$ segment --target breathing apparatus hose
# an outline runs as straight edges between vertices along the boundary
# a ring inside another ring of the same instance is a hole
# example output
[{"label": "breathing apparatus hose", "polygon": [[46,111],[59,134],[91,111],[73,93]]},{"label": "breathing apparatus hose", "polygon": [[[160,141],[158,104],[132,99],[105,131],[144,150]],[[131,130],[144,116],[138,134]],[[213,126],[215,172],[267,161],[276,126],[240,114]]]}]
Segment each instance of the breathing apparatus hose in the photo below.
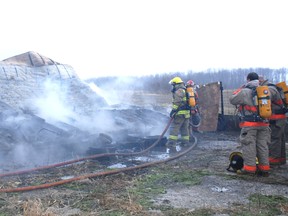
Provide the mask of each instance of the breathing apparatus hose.
[{"label": "breathing apparatus hose", "polygon": [[[51,183],[49,183],[33,186],[29,186],[16,188],[12,188],[0,189],[0,193],[21,192],[34,190],[48,188],[61,185],[64,184],[84,179],[110,175],[133,170],[144,168],[166,162],[171,161],[180,157],[186,154],[192,150],[197,144],[197,138],[192,134],[190,135],[194,137],[194,143],[188,148],[186,150],[166,159],[158,161],[150,162],[135,166],[131,167],[122,168],[115,170],[104,171],[96,173],[89,174],[83,175],[76,177],[59,181]],[[173,121],[172,117],[160,137],[164,135],[169,127],[172,121]],[[155,143],[148,148],[141,152],[142,153],[148,151],[147,149],[151,149],[154,144],[154,146],[159,142],[160,138]],[[101,154],[106,156],[108,155],[106,154]]]},{"label": "breathing apparatus hose", "polygon": [[86,157],[76,159],[59,163],[53,164],[48,165],[34,168],[25,170],[21,170],[13,172],[9,172],[0,174],[0,177],[18,175],[28,173],[30,173],[36,171],[47,169],[58,167],[75,163],[82,161],[104,157],[119,156],[131,156],[143,154],[147,152],[151,149],[156,146],[163,137],[167,131],[171,124],[174,118],[170,118],[170,119],[164,130],[157,140],[150,146],[142,151],[138,152],[122,153],[106,153],[93,155]]}]

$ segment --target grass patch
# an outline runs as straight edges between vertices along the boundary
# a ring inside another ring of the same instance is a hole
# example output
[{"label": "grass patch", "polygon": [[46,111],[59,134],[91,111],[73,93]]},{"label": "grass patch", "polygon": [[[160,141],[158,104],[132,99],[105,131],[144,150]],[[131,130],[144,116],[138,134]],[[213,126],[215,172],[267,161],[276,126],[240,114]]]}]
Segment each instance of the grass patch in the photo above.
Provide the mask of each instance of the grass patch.
[{"label": "grass patch", "polygon": [[80,183],[76,181],[77,182],[73,182],[61,185],[62,188],[64,188],[76,191],[87,191],[88,189],[87,184],[86,184],[82,182]]},{"label": "grass patch", "polygon": [[[288,198],[286,198],[282,196],[275,196],[258,194],[254,194],[250,196],[249,199],[253,206],[260,210],[262,215],[280,215],[284,213],[288,213]],[[282,211],[280,210],[283,209]],[[285,211],[287,212],[282,212]]]},{"label": "grass patch", "polygon": [[96,209],[97,205],[96,201],[95,203],[95,198],[88,197],[84,197],[81,201],[76,203],[73,207],[81,209],[83,211],[88,212],[92,210],[90,209]]},{"label": "grass patch", "polygon": [[137,183],[137,190],[139,194],[158,194],[165,193],[165,187],[164,185],[160,185],[159,183],[166,179],[169,179],[170,175],[166,173],[160,173],[156,174],[151,174],[147,175]]},{"label": "grass patch", "polygon": [[158,206],[158,208],[163,212],[165,216],[177,216],[175,215],[184,216],[210,216],[215,214],[215,212],[211,209],[206,209],[206,208],[194,210],[195,211],[191,211],[188,209],[181,208],[173,209],[175,208],[168,206],[163,206]]},{"label": "grass patch", "polygon": [[253,216],[257,215],[261,216],[288,215],[288,198],[281,196],[262,195],[263,194],[258,194],[253,194],[249,196],[249,203],[245,205],[241,205],[237,207],[233,208],[234,209],[228,213],[232,216]]},{"label": "grass patch", "polygon": [[175,182],[178,182],[183,184],[187,186],[191,186],[200,184],[202,180],[203,177],[209,175],[209,172],[208,172],[204,170],[189,170],[187,171],[183,171],[175,173],[173,173],[172,177]]},{"label": "grass patch", "polygon": [[[0,208],[6,205],[7,205],[7,201],[4,199],[0,198]],[[1,216],[1,212],[0,211],[0,216]]]},{"label": "grass patch", "polygon": [[169,167],[160,167],[162,168],[157,168],[153,170],[150,174],[143,176],[137,180],[133,188],[130,189],[130,193],[131,193],[138,197],[138,201],[142,206],[150,209],[153,205],[151,198],[152,197],[159,194],[164,194],[169,186],[177,184],[181,184],[187,186],[191,186],[196,185],[201,183],[203,176],[209,175],[209,173],[205,171],[201,170],[189,170],[181,171],[181,170]]},{"label": "grass patch", "polygon": [[129,216],[132,214],[126,214],[125,212],[121,211],[114,211],[112,212],[108,212],[100,213],[99,216]]}]

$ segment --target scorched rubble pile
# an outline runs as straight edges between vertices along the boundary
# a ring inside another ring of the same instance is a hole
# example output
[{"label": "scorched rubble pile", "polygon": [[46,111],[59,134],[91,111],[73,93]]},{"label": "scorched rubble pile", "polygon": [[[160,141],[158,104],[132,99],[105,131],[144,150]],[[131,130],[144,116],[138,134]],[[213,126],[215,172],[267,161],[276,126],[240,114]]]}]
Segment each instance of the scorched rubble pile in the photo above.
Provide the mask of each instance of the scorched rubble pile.
[{"label": "scorched rubble pile", "polygon": [[[148,110],[127,106],[123,108],[116,106],[112,107],[108,105],[104,98],[99,95],[90,88],[88,84],[81,80],[79,78],[71,66],[58,63],[35,52],[28,52],[4,60],[0,62],[0,86],[1,90],[0,95],[0,147],[1,159],[6,158],[1,163],[7,162],[6,170],[9,166],[9,161],[20,162],[22,165],[29,162],[27,166],[53,162],[70,159],[76,155],[84,155],[89,148],[107,144],[107,139],[103,141],[103,136],[98,135],[108,134],[110,144],[125,134],[153,135],[148,131],[158,131],[157,125],[161,125],[161,120],[167,121],[167,117],[162,114],[156,113],[152,110]],[[46,110],[54,112],[54,117],[46,119],[44,118]],[[62,107],[58,107],[58,104],[50,99],[56,96]],[[65,107],[62,114],[55,117],[56,112],[60,111]]]}]

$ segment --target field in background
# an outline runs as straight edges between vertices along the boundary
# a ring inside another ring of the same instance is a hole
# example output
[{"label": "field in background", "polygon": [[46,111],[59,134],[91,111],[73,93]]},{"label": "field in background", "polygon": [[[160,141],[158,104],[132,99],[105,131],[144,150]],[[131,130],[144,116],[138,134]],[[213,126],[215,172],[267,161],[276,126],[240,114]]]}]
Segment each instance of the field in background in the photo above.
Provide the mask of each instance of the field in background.
[{"label": "field in background", "polygon": [[[143,106],[163,107],[164,108],[171,109],[171,106],[172,96],[170,92],[166,94],[154,94],[137,91],[134,91],[131,97],[132,98],[132,102],[134,105]],[[224,115],[234,115],[235,113],[235,106],[231,105],[229,101],[229,98],[234,90],[225,90],[224,89],[223,94]],[[221,113],[221,99],[219,102],[219,113]],[[205,98],[202,100],[209,100],[209,98]]]}]

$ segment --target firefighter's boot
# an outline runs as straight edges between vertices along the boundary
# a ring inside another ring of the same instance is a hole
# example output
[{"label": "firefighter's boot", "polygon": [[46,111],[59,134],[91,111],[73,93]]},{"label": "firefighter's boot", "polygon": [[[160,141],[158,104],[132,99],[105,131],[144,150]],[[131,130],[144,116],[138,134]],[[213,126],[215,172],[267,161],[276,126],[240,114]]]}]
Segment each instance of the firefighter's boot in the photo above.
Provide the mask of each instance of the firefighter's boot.
[{"label": "firefighter's boot", "polygon": [[165,143],[166,149],[166,153],[171,154],[177,152],[176,149],[176,141],[168,140],[166,144]]},{"label": "firefighter's boot", "polygon": [[255,176],[255,172],[249,172],[245,170],[241,169],[239,171],[238,169],[236,173],[238,174],[236,175],[241,175],[244,176],[242,175],[247,176]]},{"label": "firefighter's boot", "polygon": [[176,141],[172,140],[168,140],[166,144],[165,145],[167,148],[172,147],[176,147],[176,143],[177,145]]},{"label": "firefighter's boot", "polygon": [[258,177],[269,177],[269,172],[267,171],[257,170],[257,173],[256,173]]}]

